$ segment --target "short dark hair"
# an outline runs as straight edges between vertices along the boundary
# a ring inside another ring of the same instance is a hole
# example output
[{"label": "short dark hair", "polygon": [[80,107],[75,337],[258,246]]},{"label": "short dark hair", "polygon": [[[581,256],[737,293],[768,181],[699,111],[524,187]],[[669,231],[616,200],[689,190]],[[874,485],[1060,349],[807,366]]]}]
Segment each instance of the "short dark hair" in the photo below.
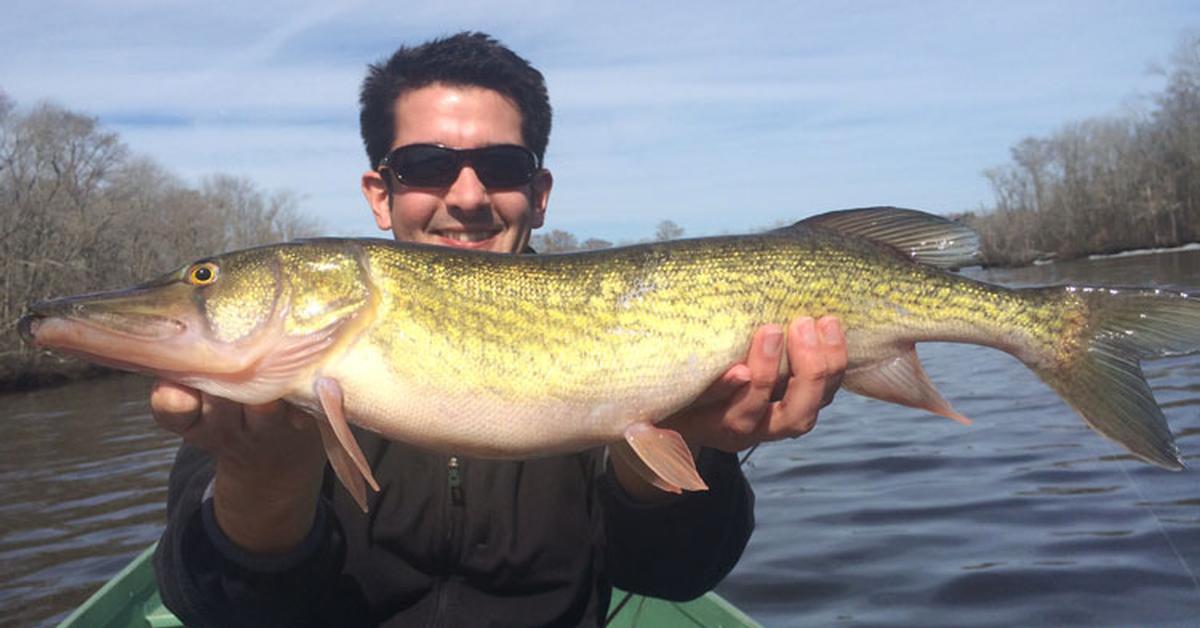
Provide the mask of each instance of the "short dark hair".
[{"label": "short dark hair", "polygon": [[551,108],[543,75],[528,62],[487,34],[478,32],[462,32],[452,36],[433,40],[414,47],[400,47],[388,60],[369,65],[360,93],[360,131],[372,169],[377,167],[390,148],[395,136],[394,105],[403,93],[437,83],[450,85],[480,87],[496,91],[514,102],[521,116],[522,140],[542,161],[548,143],[551,123]]}]

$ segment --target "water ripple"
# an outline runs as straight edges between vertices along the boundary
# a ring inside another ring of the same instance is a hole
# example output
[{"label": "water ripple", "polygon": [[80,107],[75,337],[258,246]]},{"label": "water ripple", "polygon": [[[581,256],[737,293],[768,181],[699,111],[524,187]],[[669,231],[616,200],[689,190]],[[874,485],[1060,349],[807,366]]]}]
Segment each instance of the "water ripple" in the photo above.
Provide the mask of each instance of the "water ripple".
[{"label": "water ripple", "polygon": [[0,606],[6,609],[2,623],[24,626],[52,625],[156,538],[163,524],[166,479],[178,440],[156,427],[147,410],[148,382],[135,378],[112,378],[0,398],[0,421],[7,437],[0,445],[0,490],[6,496],[0,506],[0,560],[6,567],[0,578]]}]

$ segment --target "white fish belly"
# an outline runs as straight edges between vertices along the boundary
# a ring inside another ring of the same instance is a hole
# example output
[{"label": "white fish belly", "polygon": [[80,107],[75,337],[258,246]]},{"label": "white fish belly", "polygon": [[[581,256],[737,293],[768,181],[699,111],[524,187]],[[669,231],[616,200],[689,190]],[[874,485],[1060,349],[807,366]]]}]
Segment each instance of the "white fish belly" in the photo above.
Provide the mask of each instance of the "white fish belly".
[{"label": "white fish belly", "polygon": [[483,391],[424,385],[393,376],[381,356],[371,350],[356,350],[336,364],[324,369],[323,374],[337,379],[344,391],[347,416],[350,422],[388,438],[438,451],[492,458],[527,458],[581,450],[619,440],[626,426],[654,411],[637,398],[614,402],[594,403],[548,398],[524,401],[508,399]]}]

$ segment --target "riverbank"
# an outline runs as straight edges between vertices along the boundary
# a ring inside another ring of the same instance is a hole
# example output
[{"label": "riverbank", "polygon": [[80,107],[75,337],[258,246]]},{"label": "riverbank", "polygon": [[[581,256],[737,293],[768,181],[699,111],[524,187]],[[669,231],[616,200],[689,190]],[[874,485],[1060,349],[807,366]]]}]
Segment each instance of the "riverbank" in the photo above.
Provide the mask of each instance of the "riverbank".
[{"label": "riverbank", "polygon": [[979,266],[986,268],[1017,270],[1034,267],[1085,260],[1091,261],[1113,259],[1127,257],[1176,253],[1200,250],[1200,241],[1180,245],[1167,247],[1136,248],[1112,252],[1086,253],[1065,258],[1055,256],[1037,257],[1031,260],[1013,264],[1009,264],[1002,261],[994,262],[985,262]]},{"label": "riverbank", "polygon": [[121,375],[121,371],[89,364],[79,359],[58,357],[50,354],[31,356],[18,352],[16,357],[0,356],[0,394],[14,393],[58,386],[85,380]]},{"label": "riverbank", "polygon": [[1086,257],[1090,260],[1095,260],[1117,258],[1133,256],[1182,252],[1200,250],[1200,242],[1195,242],[1173,247],[1136,249],[1113,253],[1097,254],[1091,254]]}]

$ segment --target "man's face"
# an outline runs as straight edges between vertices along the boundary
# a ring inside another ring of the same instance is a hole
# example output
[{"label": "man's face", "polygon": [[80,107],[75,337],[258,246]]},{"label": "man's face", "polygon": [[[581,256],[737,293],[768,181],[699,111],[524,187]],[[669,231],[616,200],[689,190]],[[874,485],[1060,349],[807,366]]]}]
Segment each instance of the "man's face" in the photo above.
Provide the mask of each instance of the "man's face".
[{"label": "man's face", "polygon": [[[397,240],[510,253],[520,252],[528,243],[531,230],[542,225],[552,181],[549,171],[540,171],[530,183],[516,188],[486,189],[469,162],[450,185],[441,188],[411,187],[398,183],[390,172],[366,172],[362,178],[362,188],[381,230],[391,230]],[[502,144],[524,144],[521,132],[521,116],[515,105],[499,93],[488,89],[434,84],[402,94],[397,100],[395,108],[395,136],[391,148],[420,143],[437,144],[456,149],[470,149]]]}]

